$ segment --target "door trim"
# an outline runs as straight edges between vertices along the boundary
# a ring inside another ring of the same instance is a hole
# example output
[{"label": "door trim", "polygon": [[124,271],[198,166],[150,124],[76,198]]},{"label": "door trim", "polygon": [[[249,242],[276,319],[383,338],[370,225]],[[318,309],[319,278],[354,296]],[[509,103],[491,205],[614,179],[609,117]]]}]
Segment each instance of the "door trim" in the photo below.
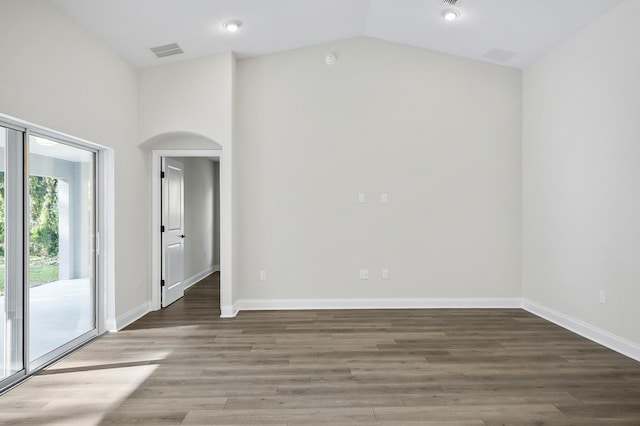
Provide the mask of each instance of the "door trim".
[{"label": "door trim", "polygon": [[161,157],[170,157],[218,158],[220,166],[220,269],[221,273],[220,282],[220,295],[221,317],[234,316],[231,307],[226,306],[225,301],[231,301],[232,285],[232,255],[231,208],[232,204],[231,189],[230,157],[224,155],[223,150],[178,150],[164,149],[151,151],[152,160],[151,165],[152,183],[151,234],[152,272],[151,270],[152,286],[151,310],[157,310],[161,309],[160,295],[161,291],[161,267],[162,257],[160,228],[161,224]]}]

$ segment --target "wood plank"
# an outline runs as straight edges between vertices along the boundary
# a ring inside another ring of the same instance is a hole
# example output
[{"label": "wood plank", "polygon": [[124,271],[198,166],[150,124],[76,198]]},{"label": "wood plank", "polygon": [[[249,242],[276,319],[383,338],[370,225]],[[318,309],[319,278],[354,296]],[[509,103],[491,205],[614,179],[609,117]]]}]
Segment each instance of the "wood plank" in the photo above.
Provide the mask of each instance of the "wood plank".
[{"label": "wood plank", "polygon": [[236,319],[219,319],[219,279],[217,274],[192,287],[183,298],[162,311],[150,313],[120,333],[103,336],[0,397],[0,424],[122,425],[237,424],[311,425],[315,424],[479,426],[516,425],[640,425],[640,363],[609,350],[520,309],[476,309],[277,311],[241,312]]}]

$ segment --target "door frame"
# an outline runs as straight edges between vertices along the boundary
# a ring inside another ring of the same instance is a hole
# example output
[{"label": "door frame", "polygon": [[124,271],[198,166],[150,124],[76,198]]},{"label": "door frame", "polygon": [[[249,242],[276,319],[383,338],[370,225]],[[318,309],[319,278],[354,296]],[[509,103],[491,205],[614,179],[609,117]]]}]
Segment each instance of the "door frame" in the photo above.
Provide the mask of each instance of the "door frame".
[{"label": "door frame", "polygon": [[223,150],[217,149],[204,150],[200,149],[195,150],[183,149],[160,149],[151,151],[152,160],[151,165],[152,206],[151,211],[152,215],[151,222],[151,251],[152,255],[151,264],[152,269],[151,274],[152,283],[151,288],[151,310],[161,310],[161,272],[162,259],[161,236],[161,161],[162,157],[218,158],[220,166],[220,255],[220,297],[221,317],[234,317],[236,313],[232,306],[224,302],[231,300],[232,285],[231,206],[231,179],[230,158],[224,155]]}]

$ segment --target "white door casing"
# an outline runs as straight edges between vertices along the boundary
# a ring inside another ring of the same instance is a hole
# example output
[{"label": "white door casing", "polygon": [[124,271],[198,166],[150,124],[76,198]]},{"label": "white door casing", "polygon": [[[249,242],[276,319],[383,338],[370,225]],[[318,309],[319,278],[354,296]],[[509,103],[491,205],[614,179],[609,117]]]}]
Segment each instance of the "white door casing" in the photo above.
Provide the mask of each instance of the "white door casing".
[{"label": "white door casing", "polygon": [[166,307],[180,298],[184,295],[184,171],[183,164],[171,158],[163,158],[162,168],[164,173],[162,180],[162,230],[162,278],[164,284],[162,288],[162,306]]},{"label": "white door casing", "polygon": [[223,153],[222,149],[153,149],[151,153],[151,176],[155,176],[152,181],[152,205],[159,207],[151,209],[151,216],[150,231],[152,236],[151,240],[152,264],[152,280],[154,284],[151,289],[151,310],[161,309],[162,251],[161,235],[159,231],[162,219],[161,199],[162,195],[162,180],[155,177],[160,176],[163,166],[161,159],[165,157],[174,157],[217,158],[220,164],[220,293],[221,317],[227,318],[234,317],[238,311],[233,304],[233,274],[232,225],[232,187],[231,182],[232,170],[230,149]]}]

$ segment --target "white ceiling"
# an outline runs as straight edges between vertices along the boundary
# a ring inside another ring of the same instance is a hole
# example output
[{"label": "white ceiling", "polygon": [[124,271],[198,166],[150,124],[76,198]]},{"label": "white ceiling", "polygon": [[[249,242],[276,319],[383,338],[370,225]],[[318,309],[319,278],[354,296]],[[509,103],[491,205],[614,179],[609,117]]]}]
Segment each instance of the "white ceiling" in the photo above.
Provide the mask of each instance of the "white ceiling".
[{"label": "white ceiling", "polygon": [[[266,54],[353,37],[366,36],[519,68],[523,68],[598,17],[621,0],[458,0],[457,6],[462,16],[454,22],[446,22],[439,13],[446,7],[443,0],[108,0],[51,0],[101,38],[126,60],[136,67],[145,67],[231,51],[241,58]],[[186,53],[158,59],[149,48],[177,42]],[[223,31],[221,24],[232,18],[244,22],[241,30],[234,34]],[[486,54],[493,48],[493,55]],[[510,53],[516,54],[509,60]]]}]

